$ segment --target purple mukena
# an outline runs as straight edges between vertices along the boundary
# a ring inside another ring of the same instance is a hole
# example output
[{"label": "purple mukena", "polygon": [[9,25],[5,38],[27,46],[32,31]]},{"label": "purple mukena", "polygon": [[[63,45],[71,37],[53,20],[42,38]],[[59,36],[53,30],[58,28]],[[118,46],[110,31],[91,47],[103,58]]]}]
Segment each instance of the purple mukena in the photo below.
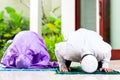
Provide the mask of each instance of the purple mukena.
[{"label": "purple mukena", "polygon": [[50,57],[46,48],[46,46],[41,36],[38,34],[34,32],[30,31],[22,31],[18,33],[13,40],[12,44],[11,44],[5,52],[1,60],[1,64],[8,68],[45,68],[58,67],[58,63],[56,62],[50,62]]}]

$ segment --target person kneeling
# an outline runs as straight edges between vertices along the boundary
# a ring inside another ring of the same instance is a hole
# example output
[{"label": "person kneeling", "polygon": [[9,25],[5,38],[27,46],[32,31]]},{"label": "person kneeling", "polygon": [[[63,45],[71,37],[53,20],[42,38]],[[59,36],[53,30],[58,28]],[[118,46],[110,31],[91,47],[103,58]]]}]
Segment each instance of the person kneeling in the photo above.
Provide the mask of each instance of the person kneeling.
[{"label": "person kneeling", "polygon": [[58,63],[56,62],[50,62],[50,57],[47,50],[46,46],[41,36],[38,34],[32,31],[23,31],[19,32],[14,38],[13,41],[6,51],[5,52],[1,60],[1,65],[7,68],[19,68],[17,69],[26,68],[45,68],[58,67]]},{"label": "person kneeling", "polygon": [[68,72],[70,69],[70,65],[72,61],[75,62],[80,62],[81,66],[83,70],[84,71],[90,73],[91,73],[97,70],[98,68],[100,71],[111,72],[113,71],[110,69],[109,68],[109,64],[111,57],[111,47],[108,43],[104,42],[101,36],[97,33],[93,31],[82,28],[81,28],[76,31],[70,34],[67,40],[63,42],[57,43],[55,47],[55,52],[58,62],[59,66],[59,70],[63,72]]}]

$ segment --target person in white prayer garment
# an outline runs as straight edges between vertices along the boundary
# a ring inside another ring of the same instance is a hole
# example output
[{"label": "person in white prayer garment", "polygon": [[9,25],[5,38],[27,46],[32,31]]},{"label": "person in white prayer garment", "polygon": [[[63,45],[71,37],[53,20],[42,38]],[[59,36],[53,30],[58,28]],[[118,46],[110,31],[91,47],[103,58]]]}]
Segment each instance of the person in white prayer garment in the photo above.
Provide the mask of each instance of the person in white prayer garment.
[{"label": "person in white prayer garment", "polygon": [[[71,62],[80,62],[82,69],[87,72],[93,72],[98,69],[98,70],[108,72],[112,72],[111,68],[110,70],[109,68],[109,64],[111,57],[111,51],[112,47],[107,42],[103,41],[103,39],[97,32],[83,28],[81,28],[75,31],[70,34],[69,35],[66,41],[57,43],[55,46],[55,52],[58,62],[59,66],[59,70],[63,72],[68,72],[70,70],[70,66]],[[85,58],[86,56],[86,60]]]}]

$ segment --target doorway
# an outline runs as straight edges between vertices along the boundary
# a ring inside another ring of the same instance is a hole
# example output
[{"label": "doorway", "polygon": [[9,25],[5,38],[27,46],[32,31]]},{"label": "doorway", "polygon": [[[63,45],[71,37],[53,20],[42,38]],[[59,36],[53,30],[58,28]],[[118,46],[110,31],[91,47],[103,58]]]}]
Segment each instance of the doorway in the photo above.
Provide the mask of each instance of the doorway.
[{"label": "doorway", "polygon": [[[113,46],[115,45],[115,46],[117,45],[113,43],[117,41],[114,41],[114,37],[118,37],[115,35],[118,35],[117,33],[115,34],[113,32],[114,25],[112,24],[115,24],[111,22],[114,22],[110,19],[115,17],[112,17],[115,15],[111,15],[111,12],[115,12],[113,10],[115,9],[109,9],[111,8],[116,5],[110,3],[110,0],[99,0],[99,13],[100,17],[99,22],[99,34],[103,37],[104,41],[108,42],[110,45],[111,43],[112,49],[113,47],[112,52],[112,59],[120,59],[120,49],[118,46],[117,48]],[[96,10],[96,0],[91,0],[91,2],[88,0],[76,0],[75,3],[76,7],[75,5],[76,10],[75,8],[76,12],[75,10],[75,17],[77,21],[75,21],[76,25],[77,26],[75,26],[77,30],[79,27],[83,27],[84,25],[84,27],[95,31],[96,29],[96,14],[95,16]],[[90,24],[86,22],[88,21],[91,20],[95,22],[95,23],[90,22],[92,23]],[[86,27],[87,25],[89,26],[93,26],[91,27]],[[91,5],[92,7],[89,6]],[[89,10],[87,11],[84,10]],[[92,18],[89,17],[94,17]],[[84,14],[85,12],[86,14]],[[87,14],[87,18],[86,17]],[[119,30],[118,32],[120,32]],[[118,1],[120,2],[119,0]],[[83,8],[84,7],[86,8]],[[88,8],[90,9],[87,9]],[[91,14],[93,15],[90,15]]]}]

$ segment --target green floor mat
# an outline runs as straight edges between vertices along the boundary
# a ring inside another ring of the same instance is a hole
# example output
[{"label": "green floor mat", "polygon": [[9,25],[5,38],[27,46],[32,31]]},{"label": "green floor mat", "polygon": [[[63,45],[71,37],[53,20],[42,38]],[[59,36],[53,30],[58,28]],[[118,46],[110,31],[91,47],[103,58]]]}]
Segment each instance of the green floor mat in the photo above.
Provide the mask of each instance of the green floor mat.
[{"label": "green floor mat", "polygon": [[69,72],[60,72],[57,68],[56,74],[110,74],[115,75],[113,74],[117,75],[115,74],[120,74],[120,72],[118,71],[113,70],[113,72],[106,72],[100,71],[98,70],[92,73],[87,73],[83,71],[82,70],[80,66],[75,66],[77,67],[71,67],[71,71]]}]

